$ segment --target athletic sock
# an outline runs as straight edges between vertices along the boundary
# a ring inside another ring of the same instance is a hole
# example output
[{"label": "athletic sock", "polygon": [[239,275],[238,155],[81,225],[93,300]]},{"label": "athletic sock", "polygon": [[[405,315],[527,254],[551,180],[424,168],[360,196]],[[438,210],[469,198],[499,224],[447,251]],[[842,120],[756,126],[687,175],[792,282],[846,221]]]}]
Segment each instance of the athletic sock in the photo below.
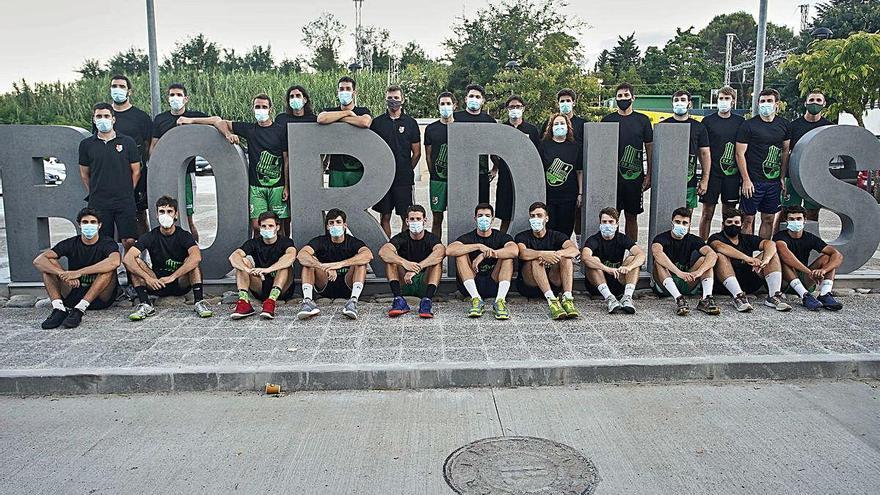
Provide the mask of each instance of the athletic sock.
[{"label": "athletic sock", "polygon": [[554,295],[552,290],[549,290],[544,293],[545,298],[549,301],[552,299],[555,299],[555,295]]},{"label": "athletic sock", "polygon": [[437,288],[437,286],[433,284],[428,284],[425,293],[425,298],[429,299],[433,298],[436,292]]},{"label": "athletic sock", "polygon": [[668,277],[662,281],[662,284],[666,290],[673,298],[677,300],[681,295],[681,294],[672,278]]},{"label": "athletic sock", "polygon": [[246,302],[250,302],[249,299],[249,294],[247,289],[239,289],[238,293],[239,295],[239,300]]},{"label": "athletic sock", "polygon": [[202,283],[197,283],[192,285],[192,290],[194,298],[194,302],[198,302],[204,299],[203,291],[203,287]]},{"label": "athletic sock", "polygon": [[637,287],[633,284],[626,284],[624,288],[624,295],[632,297],[636,288]]},{"label": "athletic sock", "polygon": [[822,296],[829,294],[832,290],[833,286],[833,280],[826,279],[821,282],[820,286],[819,295]]},{"label": "athletic sock", "polygon": [[136,292],[139,302],[145,304],[149,304],[149,299],[147,290],[146,286],[139,286],[134,288]]},{"label": "athletic sock", "polygon": [[61,311],[67,311],[66,307],[65,307],[62,299],[55,299],[51,301],[52,308]]},{"label": "athletic sock", "polygon": [[608,286],[608,285],[603,283],[597,286],[597,289],[601,295],[604,299],[607,299],[612,296],[612,295]]},{"label": "athletic sock", "polygon": [[400,297],[401,295],[401,289],[400,282],[397,280],[390,280],[389,283],[392,293],[393,297]]},{"label": "athletic sock", "polygon": [[79,310],[84,313],[90,305],[89,301],[82,299],[74,306],[74,308]]},{"label": "athletic sock", "polygon": [[354,282],[352,287],[351,298],[358,300],[359,297],[362,291],[364,286],[363,283],[359,282]]},{"label": "athletic sock", "polygon": [[778,272],[772,272],[765,276],[765,279],[767,283],[769,295],[773,296],[781,291],[782,281],[782,276],[781,272],[777,271]]},{"label": "athletic sock", "polygon": [[571,291],[565,291],[563,294],[563,298],[573,300],[573,296]]},{"label": "athletic sock", "polygon": [[462,281],[464,286],[471,298],[481,298],[476,286],[474,278]]},{"label": "athletic sock", "polygon": [[505,299],[510,287],[511,283],[512,282],[505,280],[499,282],[498,287],[498,291],[496,296],[496,300],[501,299]]},{"label": "athletic sock", "polygon": [[311,300],[313,296],[313,285],[304,283],[302,285],[303,298],[307,300]]},{"label": "athletic sock", "polygon": [[713,291],[714,282],[714,278],[707,278],[705,279],[701,279],[702,295],[704,299],[707,297],[712,295]]},{"label": "athletic sock", "polygon": [[800,298],[805,297],[803,296],[809,292],[807,290],[799,279],[795,279],[790,282],[790,287],[797,293]]},{"label": "athletic sock", "polygon": [[277,286],[273,286],[269,294],[269,298],[270,300],[277,301],[277,300],[281,293],[281,288]]},{"label": "athletic sock", "polygon": [[742,289],[735,276],[731,276],[726,279],[723,282],[724,287],[731,293],[731,295],[735,297],[742,293]]}]

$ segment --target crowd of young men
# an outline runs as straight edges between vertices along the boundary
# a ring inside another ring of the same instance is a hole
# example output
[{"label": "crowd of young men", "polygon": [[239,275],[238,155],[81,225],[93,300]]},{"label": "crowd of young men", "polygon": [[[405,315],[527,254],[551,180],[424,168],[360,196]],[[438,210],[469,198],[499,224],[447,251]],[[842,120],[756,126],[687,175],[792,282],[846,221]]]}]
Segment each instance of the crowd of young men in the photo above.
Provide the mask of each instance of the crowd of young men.
[{"label": "crowd of young men", "polygon": [[[454,122],[498,123],[485,110],[486,90],[477,84],[466,87],[465,110],[458,110],[454,93],[444,91],[436,97],[440,119],[425,128],[424,142],[429,173],[432,229],[427,231],[427,211],[413,199],[414,171],[421,156],[422,135],[415,120],[404,112],[405,96],[399,85],[386,88],[386,112],[374,118],[368,108],[357,106],[356,81],[348,76],[338,79],[338,105],[315,115],[306,88],[295,84],[287,90],[283,111],[273,118],[272,97],[261,93],[252,99],[253,122],[223,120],[188,108],[189,96],[183,84],[171,84],[166,92],[170,109],[153,119],[129,102],[133,91],[127,77],[115,74],[110,81],[111,102],[93,106],[94,134],[80,142],[79,166],[89,205],[79,213],[80,234],[59,243],[35,258],[54,308],[42,327],[77,327],[86,310],[111,306],[120,291],[116,271],[123,264],[137,309],[129,318],[136,322],[155,314],[150,297],[193,295],[195,312],[202,318],[214,315],[203,296],[198,235],[194,222],[193,159],[187,164],[185,212],[191,231],[176,225],[181,211],[176,199],[163,195],[155,205],[159,227],[146,231],[146,161],[162,137],[177,125],[209,124],[237,145],[242,137],[247,145],[250,217],[253,234],[229,258],[240,294],[232,318],[243,318],[257,313],[249,298],[262,300],[261,317],[274,319],[277,300],[293,298],[295,261],[302,265],[302,306],[296,317],[306,320],[321,313],[314,296],[346,299],[342,314],[354,320],[373,252],[349,231],[345,212],[334,208],[326,214],[326,232],[298,250],[290,238],[287,123],[345,123],[374,131],[389,145],[395,160],[395,178],[385,197],[373,206],[390,241],[379,249],[393,299],[388,315],[394,317],[410,312],[406,295],[420,297],[418,315],[433,318],[433,299],[442,278],[443,259],[448,256],[462,294],[471,299],[470,317],[483,316],[486,298],[492,298],[492,315],[502,321],[511,317],[506,298],[516,274],[516,291],[529,298],[545,297],[552,319],[579,318],[573,295],[574,272],[583,264],[586,290],[605,299],[609,313],[635,313],[633,295],[646,254],[638,245],[638,215],[643,212],[643,192],[651,187],[653,134],[649,118],[633,109],[636,93],[630,84],[620,84],[615,91],[616,110],[601,120],[619,123],[617,206],[601,210],[597,230],[579,246],[571,239],[578,230],[583,187],[583,119],[574,114],[576,94],[568,88],[557,92],[557,107],[540,129],[522,118],[526,100],[516,95],[506,99],[507,124],[527,134],[540,154],[546,178],[546,201],[528,206],[530,228],[511,237],[508,233],[513,204],[511,176],[504,161],[492,156],[480,157],[480,203],[474,210],[475,229],[444,245],[440,236],[447,200],[447,126]],[[797,196],[788,177],[788,152],[807,131],[832,123],[820,116],[826,99],[818,89],[807,94],[805,115],[791,123],[778,115],[779,93],[769,88],[759,94],[759,114],[748,120],[734,113],[736,92],[727,86],[719,91],[717,112],[698,121],[691,116],[692,96],[683,89],[672,94],[673,116],[662,122],[689,125],[686,204],[674,212],[669,230],[656,235],[649,246],[654,259],[652,288],[674,298],[677,315],[690,314],[685,295],[701,293],[697,309],[714,316],[721,312],[713,297],[716,277],[731,295],[737,312],[754,309],[747,296],[767,285],[765,305],[782,312],[792,309],[782,294],[784,282],[808,310],[842,309],[830,292],[842,254],[805,229],[805,222],[818,218],[818,206]],[[355,184],[363,174],[362,164],[348,155],[326,156],[330,188]],[[723,206],[723,231],[708,235],[719,198]],[[689,233],[692,211],[700,201],[699,237]],[[490,204],[489,185],[498,176],[497,209]],[[392,211],[402,219],[403,231],[391,236]],[[761,219],[760,236],[752,235],[757,213]],[[625,233],[618,231],[621,212],[625,220]],[[497,212],[501,229],[493,228]],[[122,243],[122,256],[113,237]],[[67,257],[67,270],[58,262]]]}]

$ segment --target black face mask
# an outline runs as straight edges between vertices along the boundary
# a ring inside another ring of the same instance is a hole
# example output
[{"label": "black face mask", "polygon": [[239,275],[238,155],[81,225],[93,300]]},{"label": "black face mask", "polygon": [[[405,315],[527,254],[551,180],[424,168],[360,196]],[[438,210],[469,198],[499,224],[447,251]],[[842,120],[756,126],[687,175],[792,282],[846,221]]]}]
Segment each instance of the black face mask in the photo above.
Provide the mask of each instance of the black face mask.
[{"label": "black face mask", "polygon": [[623,111],[625,111],[630,107],[632,103],[632,99],[616,99],[616,103],[618,107],[619,108]]},{"label": "black face mask", "polygon": [[730,238],[738,237],[741,232],[742,228],[740,225],[725,225],[723,228],[724,234]]},{"label": "black face mask", "polygon": [[386,99],[386,104],[389,110],[394,111],[400,109],[402,105],[402,101],[400,100],[390,99]]}]

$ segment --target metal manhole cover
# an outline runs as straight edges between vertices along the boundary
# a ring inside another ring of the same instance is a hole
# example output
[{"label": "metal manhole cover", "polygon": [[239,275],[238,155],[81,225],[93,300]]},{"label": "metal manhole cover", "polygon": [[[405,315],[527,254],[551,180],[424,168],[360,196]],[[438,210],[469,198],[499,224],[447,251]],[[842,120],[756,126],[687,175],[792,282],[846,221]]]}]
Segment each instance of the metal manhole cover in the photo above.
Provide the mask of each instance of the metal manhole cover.
[{"label": "metal manhole cover", "polygon": [[572,447],[546,439],[533,437],[493,437],[479,440],[461,447],[448,456],[444,465],[444,477],[449,486],[457,493],[463,495],[479,494],[508,495],[528,494],[533,495],[588,495],[593,493],[600,480],[595,466],[589,459]]}]

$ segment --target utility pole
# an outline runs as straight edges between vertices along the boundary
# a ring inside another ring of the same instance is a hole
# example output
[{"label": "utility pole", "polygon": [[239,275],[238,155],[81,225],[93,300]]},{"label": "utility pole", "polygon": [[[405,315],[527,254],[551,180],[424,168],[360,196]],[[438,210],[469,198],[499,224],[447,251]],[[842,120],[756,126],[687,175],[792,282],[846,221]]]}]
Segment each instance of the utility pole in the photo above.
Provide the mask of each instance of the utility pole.
[{"label": "utility pole", "polygon": [[733,41],[736,36],[734,33],[727,33],[726,38],[725,64],[724,81],[724,86],[730,86],[731,80],[732,50],[733,48]]},{"label": "utility pole", "polygon": [[150,91],[151,95],[151,112],[153,117],[159,114],[161,110],[158,68],[155,17],[154,0],[146,0],[148,39],[149,63]]},{"label": "utility pole", "polygon": [[799,6],[801,18],[800,21],[800,32],[802,33],[808,28],[809,24],[809,14],[810,4],[800,4]]},{"label": "utility pole", "polygon": [[363,0],[353,0],[355,7],[355,20],[356,52],[355,63],[360,65],[362,67],[368,66],[364,52],[362,30],[362,12]]},{"label": "utility pole", "polygon": [[752,114],[756,116],[760,90],[763,90],[764,67],[766,36],[768,0],[760,0],[758,24],[757,29],[757,39],[755,65],[755,71],[752,102]]}]

